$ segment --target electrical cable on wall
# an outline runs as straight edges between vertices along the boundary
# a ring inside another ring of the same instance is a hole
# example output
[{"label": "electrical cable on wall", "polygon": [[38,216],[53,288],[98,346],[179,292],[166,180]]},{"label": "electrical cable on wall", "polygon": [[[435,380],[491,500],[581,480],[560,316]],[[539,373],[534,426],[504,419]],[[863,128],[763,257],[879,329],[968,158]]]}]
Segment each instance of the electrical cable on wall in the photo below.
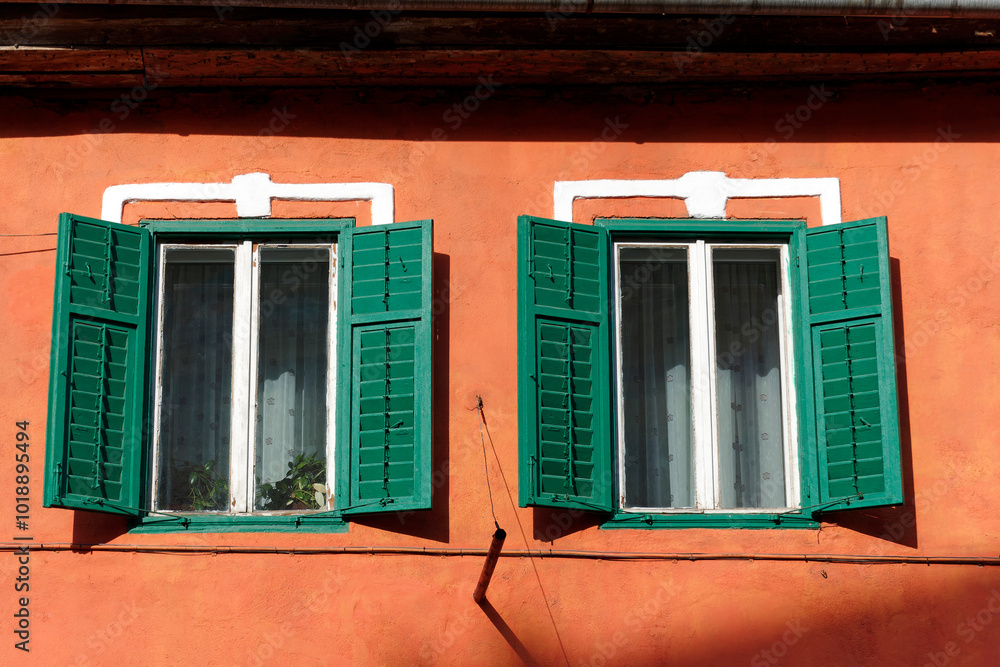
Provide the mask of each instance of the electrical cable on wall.
[{"label": "electrical cable on wall", "polygon": [[[50,232],[46,233],[11,234],[0,234],[0,238],[31,238],[53,236],[58,235],[58,232]],[[47,252],[56,251],[55,247],[47,248],[0,253],[0,256],[9,256]]]},{"label": "electrical cable on wall", "polygon": [[483,431],[483,425],[485,421],[485,417],[483,411],[483,404],[481,396],[476,396],[477,403],[474,409],[478,411],[480,435],[484,460],[484,469],[486,476],[487,487],[490,503],[491,513],[496,529],[501,530],[496,518],[489,476],[487,457],[485,447],[485,441]]}]

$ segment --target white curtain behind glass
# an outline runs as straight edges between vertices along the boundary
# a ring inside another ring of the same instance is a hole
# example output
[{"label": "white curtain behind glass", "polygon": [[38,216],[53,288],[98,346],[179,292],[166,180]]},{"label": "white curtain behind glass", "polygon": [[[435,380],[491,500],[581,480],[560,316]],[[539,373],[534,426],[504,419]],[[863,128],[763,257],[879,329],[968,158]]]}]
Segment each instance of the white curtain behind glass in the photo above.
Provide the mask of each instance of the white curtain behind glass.
[{"label": "white curtain behind glass", "polygon": [[[329,251],[324,249],[266,248],[261,250],[259,337],[255,473],[256,483],[274,483],[283,479],[289,471],[288,464],[301,454],[326,462],[328,331],[330,307],[329,290]],[[317,481],[325,483],[325,476]]]},{"label": "white curtain behind glass", "polygon": [[621,351],[623,410],[620,416],[624,433],[625,503],[627,507],[694,507],[691,398],[690,394],[688,276],[686,251],[682,249],[625,247],[620,249]]},{"label": "white curtain behind glass", "polygon": [[[225,510],[228,502],[227,488],[230,463],[230,416],[233,310],[234,254],[231,250],[167,250],[164,272],[160,421],[158,447],[159,490],[156,507],[175,510]],[[200,470],[210,480],[223,480],[213,494],[199,496],[192,492],[190,478]]]},{"label": "white curtain behind glass", "polygon": [[720,471],[721,503],[722,508],[764,507],[786,507],[781,404],[780,331],[777,303],[778,293],[778,250],[714,249],[713,269],[717,362],[718,437]]}]

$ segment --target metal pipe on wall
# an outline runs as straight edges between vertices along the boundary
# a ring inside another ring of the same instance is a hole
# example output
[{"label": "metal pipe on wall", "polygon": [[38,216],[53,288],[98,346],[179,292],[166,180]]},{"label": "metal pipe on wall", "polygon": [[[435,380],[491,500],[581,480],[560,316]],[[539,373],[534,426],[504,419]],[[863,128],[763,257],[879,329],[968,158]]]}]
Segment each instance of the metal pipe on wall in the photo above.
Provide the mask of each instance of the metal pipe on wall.
[{"label": "metal pipe on wall", "polygon": [[[936,555],[807,554],[803,553],[737,553],[631,552],[537,549],[516,549],[503,552],[497,548],[498,557],[517,558],[568,559],[613,561],[798,561],[810,563],[873,564],[955,565],[981,567],[1000,567],[1000,556]],[[84,553],[109,552],[126,552],[148,554],[209,554],[213,555],[278,554],[308,556],[337,555],[379,555],[447,557],[488,557],[491,550],[479,548],[378,546],[311,547],[274,545],[268,546],[185,544],[123,544],[35,543],[0,543],[0,552],[59,552],[72,551]]]},{"label": "metal pipe on wall", "polygon": [[477,604],[481,602],[484,597],[490,582],[504,543],[506,536],[506,532],[498,527],[493,536],[492,540],[482,572],[473,595],[473,599]]}]

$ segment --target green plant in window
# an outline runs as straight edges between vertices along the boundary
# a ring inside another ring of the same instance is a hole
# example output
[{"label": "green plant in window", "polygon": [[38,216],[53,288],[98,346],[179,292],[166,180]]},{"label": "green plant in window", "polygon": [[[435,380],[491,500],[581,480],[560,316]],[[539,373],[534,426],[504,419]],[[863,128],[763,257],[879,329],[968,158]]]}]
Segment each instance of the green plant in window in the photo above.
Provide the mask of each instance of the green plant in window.
[{"label": "green plant in window", "polygon": [[217,510],[224,508],[227,502],[228,490],[228,482],[215,470],[216,460],[210,460],[201,465],[193,466],[189,475],[189,500],[192,510],[196,511]]},{"label": "green plant in window", "polygon": [[312,455],[300,454],[287,464],[289,469],[284,478],[274,483],[262,483],[257,486],[258,509],[267,510],[284,510],[319,509],[325,506],[327,490],[325,482],[326,474],[326,462],[321,458]]}]

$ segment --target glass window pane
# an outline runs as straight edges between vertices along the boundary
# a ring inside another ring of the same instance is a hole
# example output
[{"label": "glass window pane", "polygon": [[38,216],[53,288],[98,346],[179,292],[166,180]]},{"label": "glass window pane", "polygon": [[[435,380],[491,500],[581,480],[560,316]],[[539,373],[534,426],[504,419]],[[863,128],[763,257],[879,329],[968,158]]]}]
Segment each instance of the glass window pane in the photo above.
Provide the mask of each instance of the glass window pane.
[{"label": "glass window pane", "polygon": [[325,248],[265,247],[261,249],[258,360],[258,375],[256,391],[255,510],[299,510],[324,508],[328,494],[326,488],[328,331],[331,304],[329,290],[330,268],[329,250]]},{"label": "glass window pane", "polygon": [[782,411],[780,324],[778,311],[780,254],[778,249],[730,249],[718,248],[713,250],[713,271],[714,291],[720,480],[722,509],[786,507]]},{"label": "glass window pane", "polygon": [[227,509],[230,465],[230,407],[232,371],[234,251],[230,249],[169,249],[165,251],[161,367],[162,393],[161,397],[158,446],[158,508],[188,511],[215,511]]},{"label": "glass window pane", "polygon": [[623,413],[620,417],[624,433],[625,503],[627,507],[681,508],[694,506],[693,430],[691,413],[688,274],[686,250],[660,247],[625,248],[620,249],[621,360]]}]

